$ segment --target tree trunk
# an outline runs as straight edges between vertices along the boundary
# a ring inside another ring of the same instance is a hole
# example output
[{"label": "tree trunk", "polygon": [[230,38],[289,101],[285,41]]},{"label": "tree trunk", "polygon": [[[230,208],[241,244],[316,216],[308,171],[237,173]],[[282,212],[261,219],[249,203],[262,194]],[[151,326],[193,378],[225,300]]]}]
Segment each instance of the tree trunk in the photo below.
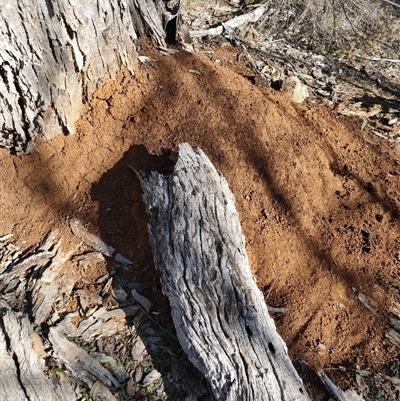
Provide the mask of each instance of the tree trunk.
[{"label": "tree trunk", "polygon": [[180,145],[179,158],[171,176],[165,177],[155,172],[148,177],[140,177],[150,221],[149,232],[156,267],[161,271],[163,291],[170,299],[172,314],[180,343],[192,362],[208,380],[216,399],[222,401],[259,400],[310,400],[301,380],[288,357],[286,345],[276,331],[274,322],[268,313],[264,298],[257,286],[250,270],[243,237],[233,197],[224,178],[215,169],[209,160],[201,150],[193,151],[188,144]]},{"label": "tree trunk", "polygon": [[0,146],[7,147],[17,154],[35,149],[32,140],[36,138],[50,139],[61,133],[74,133],[74,125],[81,115],[83,103],[89,100],[94,91],[108,78],[114,79],[118,71],[125,68],[133,72],[137,67],[136,39],[145,32],[155,38],[159,45],[165,45],[165,35],[162,20],[166,10],[163,0],[92,0],[88,1],[74,0],[20,0],[16,2],[0,0]]}]

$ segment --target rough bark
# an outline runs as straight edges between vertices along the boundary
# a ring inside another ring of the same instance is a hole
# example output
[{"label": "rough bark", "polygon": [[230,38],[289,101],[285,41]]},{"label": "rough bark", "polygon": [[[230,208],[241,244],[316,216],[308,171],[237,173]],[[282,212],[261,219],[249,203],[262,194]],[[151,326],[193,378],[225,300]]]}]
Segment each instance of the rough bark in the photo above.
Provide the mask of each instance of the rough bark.
[{"label": "rough bark", "polygon": [[[105,282],[101,294],[94,294],[83,288],[73,289],[82,276],[78,268],[71,268],[70,257],[78,249],[73,247],[69,252],[64,252],[56,231],[52,231],[39,245],[21,253],[17,248],[0,242],[0,400],[27,400],[32,401],[51,400],[64,400],[73,401],[77,399],[76,387],[83,384],[91,389],[92,398],[97,401],[117,401],[107,387],[118,388],[126,378],[126,372],[115,363],[111,358],[99,353],[89,353],[70,340],[66,337],[80,338],[84,341],[92,341],[127,331],[127,316],[139,323],[142,315],[140,306],[127,304],[124,308],[107,309],[101,305],[110,293],[116,296],[124,297],[123,288],[116,286],[112,288],[111,278]],[[80,263],[98,263],[100,254],[90,252],[77,255],[74,259]],[[73,295],[78,299],[80,307],[76,311],[69,313],[69,301]],[[106,362],[112,363],[112,374],[101,364],[104,358],[108,358]],[[85,236],[92,240],[94,236],[86,231]]]},{"label": "rough bark", "polygon": [[55,327],[51,327],[49,334],[49,341],[51,342],[55,356],[58,360],[62,361],[69,373],[76,379],[85,383],[90,389],[98,379],[104,384],[111,387],[112,386],[117,388],[120,387],[120,383],[114,378],[110,372],[84,350],[77,345],[69,341],[59,333]]},{"label": "rough bark", "polygon": [[268,314],[267,307],[251,273],[234,199],[225,179],[215,169],[202,150],[193,151],[188,144],[180,145],[178,161],[171,176],[167,178],[153,171],[149,177],[140,177],[150,221],[149,232],[156,267],[162,272],[162,286],[171,303],[172,314],[180,343],[192,362],[207,379],[217,400],[249,400],[310,400],[302,382],[288,357],[286,345],[276,331],[274,322]]},{"label": "rough bark", "polygon": [[65,0],[22,0],[15,2],[0,0],[0,146],[6,147],[17,153],[34,151],[32,140],[37,137],[50,139],[61,133],[74,133],[74,125],[82,113],[82,103],[89,100],[94,91],[108,78],[115,79],[116,73],[124,67],[133,73],[137,65],[137,54],[135,48],[135,40],[146,31],[157,40],[158,44],[163,45],[165,40],[162,18],[165,9],[163,0],[99,0],[95,1]]},{"label": "rough bark", "polygon": [[2,315],[1,319],[0,336],[1,374],[0,387],[0,399],[5,400],[27,400],[34,401],[47,400],[52,401],[71,400],[75,400],[75,388],[66,375],[57,375],[51,372],[46,376],[43,371],[44,365],[43,361],[34,349],[32,328],[27,314],[12,311],[6,303],[0,301],[0,306]]}]

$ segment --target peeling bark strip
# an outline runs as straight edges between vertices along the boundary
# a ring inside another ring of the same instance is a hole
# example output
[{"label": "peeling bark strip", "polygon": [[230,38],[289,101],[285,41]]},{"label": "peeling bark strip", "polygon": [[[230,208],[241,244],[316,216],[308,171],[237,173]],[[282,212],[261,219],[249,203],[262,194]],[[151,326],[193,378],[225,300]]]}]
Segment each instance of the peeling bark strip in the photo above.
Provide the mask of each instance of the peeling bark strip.
[{"label": "peeling bark strip", "polygon": [[163,290],[170,300],[173,317],[180,343],[192,362],[206,377],[216,398],[221,401],[258,400],[310,400],[302,382],[288,357],[286,345],[276,331],[274,322],[268,314],[267,307],[250,271],[244,240],[234,202],[234,198],[225,179],[216,170],[205,154],[199,149],[195,151],[187,143],[180,146],[178,161],[172,175],[167,178],[154,171],[149,177],[140,177],[150,221],[149,233],[154,255],[155,264],[162,273]]},{"label": "peeling bark strip", "polygon": [[53,347],[56,357],[65,365],[67,369],[74,378],[82,381],[90,387],[92,387],[97,380],[108,386],[120,387],[120,383],[114,378],[110,372],[97,361],[91,357],[88,353],[77,345],[69,341],[58,333],[57,328],[51,327],[49,334],[49,339]]},{"label": "peeling bark strip", "polygon": [[7,147],[18,153],[29,151],[30,141],[37,137],[50,139],[61,133],[74,133],[74,123],[80,118],[82,105],[107,78],[115,79],[116,73],[124,67],[133,72],[138,64],[134,41],[146,31],[154,37],[160,45],[164,45],[165,35],[160,15],[165,9],[163,0],[99,0],[95,1],[67,0],[20,0],[16,2],[0,0],[0,146]]},{"label": "peeling bark strip", "polygon": [[1,316],[0,319],[0,355],[1,361],[0,370],[0,400],[7,400],[36,401],[47,400],[52,401],[75,400],[75,389],[73,384],[66,375],[57,375],[50,371],[46,376],[43,369],[42,359],[39,357],[34,349],[32,335],[32,330],[28,316],[22,313],[12,311],[6,303],[0,301]]}]

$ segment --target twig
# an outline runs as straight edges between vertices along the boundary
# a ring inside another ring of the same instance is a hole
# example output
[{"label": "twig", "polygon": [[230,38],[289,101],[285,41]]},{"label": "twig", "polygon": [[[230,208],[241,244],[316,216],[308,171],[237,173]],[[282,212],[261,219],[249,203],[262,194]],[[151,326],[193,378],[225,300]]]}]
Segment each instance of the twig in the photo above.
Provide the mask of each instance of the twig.
[{"label": "twig", "polygon": [[357,297],[364,306],[371,312],[377,316],[381,313],[379,309],[379,306],[375,300],[374,302],[374,300],[363,293],[359,292],[357,295]]},{"label": "twig", "polygon": [[383,139],[386,139],[387,141],[388,137],[384,135],[383,135],[378,132],[374,130],[372,130],[369,132]]},{"label": "twig", "polygon": [[351,390],[344,391],[335,385],[329,377],[325,374],[323,370],[321,370],[317,371],[317,373],[322,382],[335,399],[339,401],[363,401],[363,398],[358,395],[355,391]]},{"label": "twig", "polygon": [[361,55],[356,55],[356,57],[368,60],[370,61],[385,62],[400,63],[400,59],[390,59],[374,57],[363,56]]},{"label": "twig", "polygon": [[137,177],[138,178],[140,182],[142,182],[144,174],[143,172],[137,170],[132,166],[128,164],[127,167],[134,172]]},{"label": "twig", "polygon": [[173,338],[179,342],[178,338],[166,329],[163,327],[153,319],[139,303],[137,303],[137,304],[143,312],[144,313],[145,313],[148,318],[162,330],[166,332],[168,334]]},{"label": "twig", "polygon": [[9,233],[11,234],[7,234],[1,237],[0,238],[0,242],[4,242],[5,241],[13,236],[13,234]]},{"label": "twig", "polygon": [[400,5],[391,1],[387,0],[383,0],[383,1],[396,7],[400,8]]},{"label": "twig", "polygon": [[269,312],[278,313],[282,313],[284,314],[288,312],[287,308],[283,307],[276,307],[268,306],[267,304],[267,308]]},{"label": "twig", "polygon": [[220,35],[227,26],[231,28],[235,28],[240,26],[246,23],[253,22],[257,22],[264,14],[267,8],[267,5],[260,5],[248,13],[237,16],[227,21],[216,27],[205,30],[194,31],[190,31],[190,35],[192,38],[196,37],[213,36]]},{"label": "twig", "polygon": [[[230,38],[236,45],[241,44],[245,50],[250,50],[258,53],[269,58],[273,58],[285,61],[285,62],[291,66],[293,70],[297,75],[300,80],[305,84],[314,89],[318,89],[318,87],[305,80],[302,73],[298,70],[294,62],[298,62],[300,61],[293,58],[291,60],[289,57],[276,53],[271,52],[264,50],[252,45],[247,41],[236,34],[232,28],[223,24],[223,25],[227,33],[229,34]],[[311,67],[312,65],[304,61],[301,61],[302,64]]]},{"label": "twig", "polygon": [[379,145],[378,144],[368,139],[367,137],[363,136],[363,140],[369,144],[375,146]]},{"label": "twig", "polygon": [[275,277],[273,282],[272,282],[271,286],[268,291],[265,297],[265,300],[267,300],[275,284],[281,273],[280,271]]}]

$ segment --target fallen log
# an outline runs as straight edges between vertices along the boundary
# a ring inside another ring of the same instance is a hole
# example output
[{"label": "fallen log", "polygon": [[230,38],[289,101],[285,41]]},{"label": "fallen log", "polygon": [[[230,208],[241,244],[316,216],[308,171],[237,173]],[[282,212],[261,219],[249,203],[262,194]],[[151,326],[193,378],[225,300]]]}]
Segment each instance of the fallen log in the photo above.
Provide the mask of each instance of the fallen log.
[{"label": "fallen log", "polygon": [[149,216],[149,234],[156,267],[161,271],[163,292],[168,296],[179,342],[191,361],[207,379],[215,398],[222,401],[255,400],[310,400],[303,384],[288,356],[286,345],[277,332],[274,322],[268,313],[264,298],[251,273],[245,248],[245,244],[234,202],[234,198],[224,177],[217,171],[204,153],[199,148],[195,151],[186,143],[179,148],[179,156],[173,172],[168,178],[154,171],[149,176],[139,175],[144,193],[143,197]]}]

